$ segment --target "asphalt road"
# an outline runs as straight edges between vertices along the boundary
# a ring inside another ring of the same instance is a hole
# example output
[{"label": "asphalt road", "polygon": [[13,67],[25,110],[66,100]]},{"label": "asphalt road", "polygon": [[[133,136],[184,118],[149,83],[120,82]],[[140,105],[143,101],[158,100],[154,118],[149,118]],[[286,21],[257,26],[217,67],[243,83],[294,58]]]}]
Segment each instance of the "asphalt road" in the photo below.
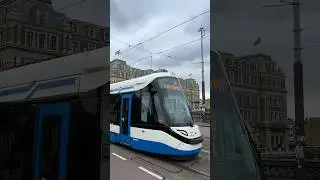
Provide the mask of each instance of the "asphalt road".
[{"label": "asphalt road", "polygon": [[110,180],[155,180],[159,179],[178,180],[210,180],[210,143],[208,135],[210,135],[209,127],[201,127],[201,132],[203,129],[204,135],[203,149],[198,157],[192,160],[184,161],[173,160],[167,157],[146,154],[141,152],[130,149],[121,145],[113,144],[110,145]]}]

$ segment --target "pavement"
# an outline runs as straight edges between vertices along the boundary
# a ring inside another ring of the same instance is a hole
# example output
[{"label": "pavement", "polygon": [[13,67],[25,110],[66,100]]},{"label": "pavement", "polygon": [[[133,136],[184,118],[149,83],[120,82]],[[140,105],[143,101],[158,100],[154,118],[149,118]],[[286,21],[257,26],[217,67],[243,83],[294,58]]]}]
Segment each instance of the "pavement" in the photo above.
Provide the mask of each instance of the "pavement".
[{"label": "pavement", "polygon": [[121,145],[115,144],[110,144],[110,180],[155,180],[159,179],[178,180],[209,180],[210,178],[210,129],[207,127],[200,127],[203,132],[204,137],[203,148],[199,156],[194,159],[185,161],[173,160],[166,156],[150,155],[142,152],[136,151]]},{"label": "pavement", "polygon": [[196,122],[197,125],[205,127],[210,127],[210,122]]}]

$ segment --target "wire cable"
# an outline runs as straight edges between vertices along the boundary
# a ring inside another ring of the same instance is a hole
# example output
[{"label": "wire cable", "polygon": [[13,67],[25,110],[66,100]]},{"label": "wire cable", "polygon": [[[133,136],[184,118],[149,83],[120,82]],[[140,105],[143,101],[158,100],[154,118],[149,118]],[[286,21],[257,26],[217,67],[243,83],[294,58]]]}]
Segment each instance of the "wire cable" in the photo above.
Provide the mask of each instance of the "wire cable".
[{"label": "wire cable", "polygon": [[58,10],[56,11],[60,12],[66,9],[72,8],[89,0],[78,0],[80,1],[76,1],[66,6],[61,8]]},{"label": "wire cable", "polygon": [[130,48],[125,50],[122,52],[121,52],[122,54],[129,51],[130,50],[145,43],[154,39],[164,34],[169,32],[170,31],[183,25],[207,13],[211,11],[209,10],[207,10],[187,20],[172,27],[152,37],[137,44]]},{"label": "wire cable", "polygon": [[[142,61],[143,60],[150,57],[150,56],[155,55],[160,55],[173,60],[177,60],[177,59],[169,55],[164,55],[164,53],[165,53],[172,50],[177,49],[184,46],[194,43],[202,39],[200,38],[181,44],[177,45],[171,48],[157,52],[156,53],[146,50],[144,51],[152,54],[150,55],[144,56],[141,58],[135,61],[131,61],[131,63],[135,64]],[[130,46],[130,44],[121,40],[120,40],[116,38],[110,37],[113,39],[123,44]],[[209,36],[204,36],[204,38],[211,37]]]}]

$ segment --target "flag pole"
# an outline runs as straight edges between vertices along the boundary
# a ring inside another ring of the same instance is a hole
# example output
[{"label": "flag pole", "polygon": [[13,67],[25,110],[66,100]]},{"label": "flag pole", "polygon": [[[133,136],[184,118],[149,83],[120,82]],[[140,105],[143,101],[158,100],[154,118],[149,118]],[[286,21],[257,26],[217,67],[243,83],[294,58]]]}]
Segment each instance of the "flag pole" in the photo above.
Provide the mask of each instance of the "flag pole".
[{"label": "flag pole", "polygon": [[260,35],[254,42],[253,45],[255,48],[255,49],[259,49],[254,51],[258,51],[258,54],[263,52],[261,50],[261,46],[262,40]]}]

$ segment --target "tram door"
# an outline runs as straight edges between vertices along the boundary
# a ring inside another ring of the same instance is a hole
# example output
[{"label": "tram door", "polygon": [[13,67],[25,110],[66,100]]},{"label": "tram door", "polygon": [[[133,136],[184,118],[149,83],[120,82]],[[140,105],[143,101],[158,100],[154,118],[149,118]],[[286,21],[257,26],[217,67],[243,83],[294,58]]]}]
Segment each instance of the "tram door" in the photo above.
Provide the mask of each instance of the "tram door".
[{"label": "tram door", "polygon": [[120,142],[125,144],[130,145],[130,133],[131,115],[132,96],[132,94],[125,94],[121,96],[121,105],[120,124]]},{"label": "tram door", "polygon": [[55,180],[66,180],[67,156],[68,134],[70,115],[70,104],[66,103],[60,104],[46,104],[38,105],[37,123],[36,132],[35,142],[34,171],[34,180],[46,179]]}]

